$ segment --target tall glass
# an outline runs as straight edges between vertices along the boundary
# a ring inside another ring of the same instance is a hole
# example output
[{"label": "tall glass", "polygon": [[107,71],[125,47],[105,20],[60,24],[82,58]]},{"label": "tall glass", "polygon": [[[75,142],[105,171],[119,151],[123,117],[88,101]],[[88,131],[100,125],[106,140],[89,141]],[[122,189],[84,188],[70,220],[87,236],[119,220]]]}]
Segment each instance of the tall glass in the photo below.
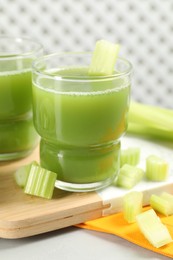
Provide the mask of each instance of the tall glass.
[{"label": "tall glass", "polygon": [[114,75],[94,77],[88,76],[88,67],[91,61],[91,57],[92,53],[58,53],[39,58],[33,64],[33,101],[34,123],[37,131],[41,137],[40,150],[40,156],[41,166],[52,171],[57,173],[57,187],[70,191],[90,191],[102,188],[108,186],[116,177],[119,171],[120,137],[125,133],[127,126],[127,117],[128,113],[132,66],[126,59],[119,58],[116,64]]},{"label": "tall glass", "polygon": [[0,37],[0,161],[4,161],[8,160],[21,158],[29,154],[38,143],[38,135],[35,130],[33,125],[32,106],[32,95],[31,65],[34,59],[43,53],[43,49],[40,44],[28,39],[5,37]]}]

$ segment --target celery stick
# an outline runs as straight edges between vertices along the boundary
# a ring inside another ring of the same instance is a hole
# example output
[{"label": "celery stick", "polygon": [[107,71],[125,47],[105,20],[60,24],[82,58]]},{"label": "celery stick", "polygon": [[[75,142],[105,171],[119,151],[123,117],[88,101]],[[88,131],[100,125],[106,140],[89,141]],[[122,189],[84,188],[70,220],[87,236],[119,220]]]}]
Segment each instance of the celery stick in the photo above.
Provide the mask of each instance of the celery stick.
[{"label": "celery stick", "polygon": [[172,215],[173,213],[173,204],[172,204],[168,201],[162,197],[161,196],[153,195],[155,194],[151,195],[150,200],[150,204],[153,209],[161,213],[166,216]]},{"label": "celery stick", "polygon": [[32,165],[30,170],[28,178],[24,191],[27,194],[36,196],[44,198],[51,199],[53,194],[54,187],[57,175],[56,173],[50,171],[40,167],[41,166]]},{"label": "celery stick", "polygon": [[159,157],[154,155],[151,155],[146,158],[146,176],[149,180],[156,181],[163,181],[167,179],[168,175],[168,163],[166,161]]},{"label": "celery stick", "polygon": [[114,44],[105,40],[100,40],[96,42],[96,43],[91,62],[88,73],[91,76],[101,76],[112,75],[114,71],[114,68],[120,47],[119,44]]},{"label": "celery stick", "polygon": [[121,167],[125,164],[127,164],[135,166],[139,163],[140,157],[140,148],[136,147],[129,147],[129,148],[122,150],[121,149],[120,158],[120,167]]},{"label": "celery stick", "polygon": [[127,132],[130,134],[134,134],[136,135],[145,137],[154,139],[155,140],[160,139],[158,140],[169,141],[173,141],[173,130],[172,132],[169,128],[165,129],[160,129],[159,123],[158,125],[151,126],[147,126],[143,124],[138,123],[136,119],[136,122],[131,122],[129,118],[128,128]]},{"label": "celery stick", "polygon": [[140,103],[134,102],[133,101],[130,103],[129,116],[129,120],[132,122],[136,122],[143,125],[149,126],[160,125],[158,126],[162,129],[168,129],[166,128],[173,130],[173,111],[172,111],[168,109],[158,107],[149,105],[145,105]]},{"label": "celery stick", "polygon": [[167,201],[168,202],[171,209],[170,211],[170,215],[173,215],[173,195],[169,193],[165,192],[162,192],[160,197]]},{"label": "celery stick", "polygon": [[134,178],[126,177],[128,176],[119,175],[116,183],[117,186],[127,189],[131,189],[132,188],[137,184],[135,179]]},{"label": "celery stick", "polygon": [[132,101],[130,104],[128,120],[129,118],[129,120],[127,132],[129,133],[136,134],[149,137],[156,139],[168,140],[173,141],[173,111],[169,109],[149,105],[136,102]]},{"label": "celery stick", "polygon": [[31,166],[31,165],[35,164],[33,165],[37,165],[39,164],[35,161],[33,161],[33,162],[27,165],[22,166],[16,170],[15,174],[14,172],[14,177],[17,184],[19,186],[22,188],[24,188],[26,184],[28,177]]},{"label": "celery stick", "polygon": [[123,197],[123,212],[124,218],[128,223],[132,223],[136,222],[136,217],[142,210],[142,206],[143,194],[142,192],[134,191],[127,194]]},{"label": "celery stick", "polygon": [[158,248],[163,246],[173,241],[170,234],[167,228],[164,224],[163,225],[153,209],[150,209],[136,216],[136,220],[139,227],[139,228],[145,237],[154,247]]},{"label": "celery stick", "polygon": [[122,175],[130,178],[134,178],[138,181],[136,182],[140,181],[144,174],[144,172],[141,168],[134,166],[126,164],[124,165],[120,168],[120,175]]},{"label": "celery stick", "polygon": [[144,171],[141,169],[137,167],[126,164],[120,168],[120,171],[117,180],[116,184],[121,187],[129,189],[133,187],[138,183],[140,182],[144,174]]}]

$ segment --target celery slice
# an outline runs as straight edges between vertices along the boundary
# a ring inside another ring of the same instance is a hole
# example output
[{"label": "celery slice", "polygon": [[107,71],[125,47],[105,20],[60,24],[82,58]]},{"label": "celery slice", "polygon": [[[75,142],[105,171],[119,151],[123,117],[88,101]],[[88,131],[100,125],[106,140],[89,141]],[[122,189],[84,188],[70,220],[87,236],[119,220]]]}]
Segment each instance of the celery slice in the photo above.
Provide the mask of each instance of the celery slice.
[{"label": "celery slice", "polygon": [[24,191],[27,194],[36,196],[44,198],[51,199],[52,197],[56,179],[57,178],[57,174],[55,173],[40,167],[41,166],[32,165],[30,170],[28,178]]},{"label": "celery slice", "polygon": [[120,171],[117,180],[116,184],[121,187],[129,189],[133,187],[138,183],[140,182],[143,177],[144,173],[145,172],[141,169],[137,167],[126,164],[120,168]]},{"label": "celery slice", "polygon": [[91,62],[88,73],[91,76],[101,76],[112,75],[114,71],[114,68],[120,47],[119,44],[114,44],[105,40],[100,40],[96,42],[96,43]]},{"label": "celery slice", "polygon": [[14,174],[15,181],[19,187],[24,188],[26,184],[28,177],[31,166],[31,165],[35,164],[33,165],[37,165],[39,164],[35,161],[33,161],[33,162],[27,165],[24,165],[17,169],[15,173]]},{"label": "celery slice", "polygon": [[145,237],[154,247],[158,248],[172,242],[172,239],[170,234],[167,228],[164,224],[163,225],[153,209],[150,209],[136,216],[136,220],[139,227],[139,228]]},{"label": "celery slice", "polygon": [[151,155],[146,158],[146,176],[149,180],[156,181],[163,181],[167,179],[168,175],[168,163],[166,161],[159,157],[154,155]]},{"label": "celery slice", "polygon": [[169,203],[173,205],[173,195],[169,193],[165,192],[162,192],[161,194],[161,198],[162,198],[168,201],[169,202],[171,202]]},{"label": "celery slice", "polygon": [[117,185],[118,186],[126,189],[130,189],[134,187],[137,183],[135,179],[134,178],[126,177],[128,176],[119,175],[116,183]]},{"label": "celery slice", "polygon": [[151,194],[150,200],[150,204],[153,209],[161,213],[166,216],[172,215],[173,213],[173,204],[168,201],[162,197],[160,196],[158,196],[154,194],[152,196]]},{"label": "celery slice", "polygon": [[123,197],[123,212],[124,218],[128,223],[132,223],[136,222],[136,216],[141,213],[142,209],[143,202],[142,204],[143,198],[143,194],[142,192],[134,191],[127,194]]},{"label": "celery slice", "polygon": [[135,166],[139,163],[140,157],[140,148],[136,147],[130,147],[128,148],[123,150],[123,149],[121,150],[120,157],[120,167],[121,167],[125,164],[127,164]]}]

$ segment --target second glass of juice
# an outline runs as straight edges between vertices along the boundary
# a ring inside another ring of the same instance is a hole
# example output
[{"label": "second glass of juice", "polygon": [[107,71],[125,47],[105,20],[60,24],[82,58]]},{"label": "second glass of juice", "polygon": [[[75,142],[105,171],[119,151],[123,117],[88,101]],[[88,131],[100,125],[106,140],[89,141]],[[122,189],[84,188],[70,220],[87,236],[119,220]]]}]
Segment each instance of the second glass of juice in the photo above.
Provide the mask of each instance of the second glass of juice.
[{"label": "second glass of juice", "polygon": [[31,65],[34,59],[43,53],[43,49],[40,44],[30,39],[7,37],[0,37],[0,161],[5,161],[13,159],[18,159],[24,157],[30,153],[35,147],[38,144],[39,138],[33,124],[32,107],[32,90],[31,69]]},{"label": "second glass of juice", "polygon": [[57,53],[39,58],[34,62],[33,69],[33,104],[34,122],[36,130],[41,137],[40,148],[40,158],[41,166],[49,170],[57,173],[57,187],[70,191],[90,191],[106,187],[111,184],[118,174],[119,169],[120,147],[120,138],[126,132],[131,80],[132,65],[126,60],[122,58],[117,59],[114,74],[107,76],[98,76],[94,77],[88,75],[88,70],[91,59],[92,53],[75,52],[73,53]]}]

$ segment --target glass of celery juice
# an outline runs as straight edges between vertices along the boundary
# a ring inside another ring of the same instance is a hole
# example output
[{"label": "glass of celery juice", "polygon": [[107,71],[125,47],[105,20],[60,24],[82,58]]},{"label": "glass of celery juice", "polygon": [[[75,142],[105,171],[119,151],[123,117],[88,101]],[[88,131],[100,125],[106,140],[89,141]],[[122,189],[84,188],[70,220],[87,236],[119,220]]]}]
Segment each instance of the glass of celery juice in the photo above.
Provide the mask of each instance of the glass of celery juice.
[{"label": "glass of celery juice", "polygon": [[88,76],[88,68],[91,59],[92,53],[56,53],[38,58],[33,64],[33,104],[34,122],[36,130],[41,137],[40,146],[40,158],[41,166],[49,170],[57,173],[57,182],[56,186],[62,189],[70,191],[90,191],[102,188],[108,186],[115,178],[119,171],[120,137],[125,133],[127,126],[127,118],[129,103],[129,98],[131,79],[131,64],[125,59],[119,58],[116,63],[115,72],[109,76]]},{"label": "glass of celery juice", "polygon": [[38,135],[35,130],[33,123],[31,102],[32,95],[31,64],[33,60],[42,53],[42,46],[39,44],[31,40],[19,38],[5,37],[0,37],[0,161],[4,161],[21,158],[29,154],[38,143]]}]

